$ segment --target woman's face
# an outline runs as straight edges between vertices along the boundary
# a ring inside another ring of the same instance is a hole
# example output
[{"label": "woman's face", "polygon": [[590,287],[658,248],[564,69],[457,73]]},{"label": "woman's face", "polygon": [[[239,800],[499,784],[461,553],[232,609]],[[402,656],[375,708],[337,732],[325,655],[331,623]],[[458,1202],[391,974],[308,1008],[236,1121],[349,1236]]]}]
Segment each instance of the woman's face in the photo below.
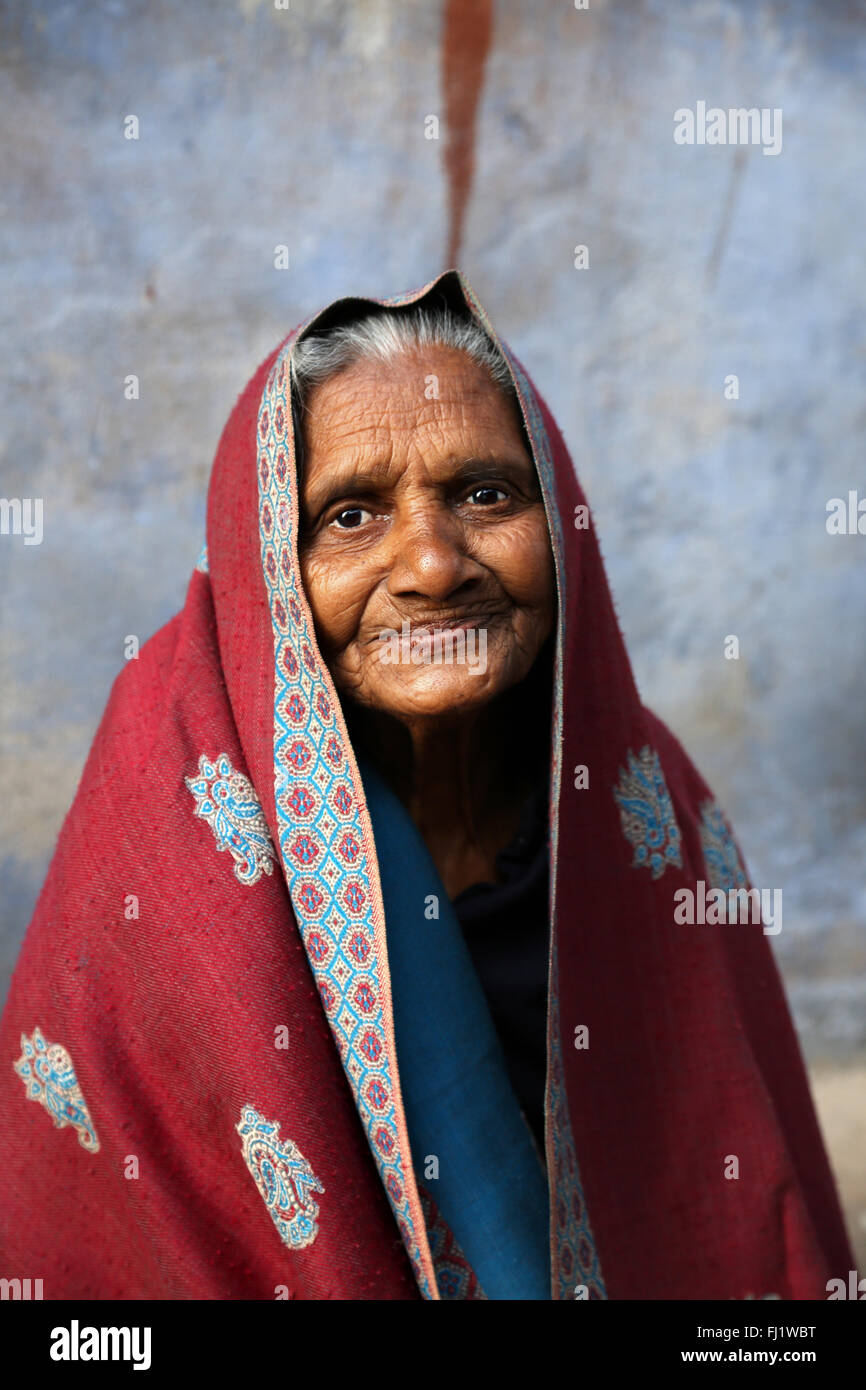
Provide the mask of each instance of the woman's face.
[{"label": "woman's face", "polygon": [[545,514],[533,462],[524,445],[513,407],[483,368],[457,349],[434,347],[405,354],[387,367],[375,362],[356,363],[312,390],[305,422],[306,457],[299,546],[302,574],[323,654],[339,692],[408,723],[469,714],[525,677],[554,625],[554,569]]}]

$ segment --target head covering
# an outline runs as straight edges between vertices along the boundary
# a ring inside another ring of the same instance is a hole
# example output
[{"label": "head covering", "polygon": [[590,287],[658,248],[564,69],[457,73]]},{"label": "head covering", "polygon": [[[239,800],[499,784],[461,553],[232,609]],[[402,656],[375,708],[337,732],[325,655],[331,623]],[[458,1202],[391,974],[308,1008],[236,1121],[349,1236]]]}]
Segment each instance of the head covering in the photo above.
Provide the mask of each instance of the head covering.
[{"label": "head covering", "polygon": [[0,1247],[4,1269],[39,1270],[46,1298],[424,1298],[488,1296],[409,1141],[427,1050],[407,1042],[398,1068],[394,1017],[412,970],[390,968],[383,883],[394,874],[387,828],[375,834],[367,793],[337,693],[320,652],[297,560],[298,501],[290,386],[291,351],[299,333],[385,306],[430,301],[476,316],[508,358],[542,488],[556,566],[558,601],[550,770],[551,926],[546,1103],[550,1298],[824,1298],[827,1280],[854,1267],[801,1059],[767,936],[760,924],[676,920],[676,903],[748,886],[739,850],[718,804],[674,737],[640,701],[614,612],[590,513],[556,423],[519,363],[497,336],[464,277],[451,270],[420,290],[389,300],[339,300],[284,341],[258,369],[234,409],[219,444],[208,492],[207,541],[181,610],[118,675],[25,940],[0,1029]]}]

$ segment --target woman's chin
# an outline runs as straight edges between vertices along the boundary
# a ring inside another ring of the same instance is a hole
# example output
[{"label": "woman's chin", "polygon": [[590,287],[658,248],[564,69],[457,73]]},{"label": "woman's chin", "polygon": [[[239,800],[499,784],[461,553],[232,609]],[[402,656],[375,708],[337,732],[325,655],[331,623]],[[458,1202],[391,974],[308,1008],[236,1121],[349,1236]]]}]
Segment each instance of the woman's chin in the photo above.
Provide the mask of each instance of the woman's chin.
[{"label": "woman's chin", "polygon": [[490,669],[474,673],[470,667],[463,666],[450,668],[402,668],[399,676],[377,684],[365,702],[402,721],[420,718],[446,718],[473,712],[491,701],[507,683],[497,678],[497,673]]}]

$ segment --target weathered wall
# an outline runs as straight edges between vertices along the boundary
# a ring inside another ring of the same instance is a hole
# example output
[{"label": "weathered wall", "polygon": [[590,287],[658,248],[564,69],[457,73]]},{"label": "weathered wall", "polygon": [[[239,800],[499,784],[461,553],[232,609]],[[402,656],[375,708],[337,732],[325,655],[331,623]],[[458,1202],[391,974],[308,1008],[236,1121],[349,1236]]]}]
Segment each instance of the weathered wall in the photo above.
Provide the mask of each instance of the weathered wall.
[{"label": "weathered wall", "polygon": [[[828,536],[826,499],[866,485],[862,431],[864,412],[863,140],[864,8],[859,4],[594,0],[586,13],[561,0],[497,0],[480,105],[461,265],[557,413],[596,514],[623,627],[646,700],[673,725],[730,812],[757,883],[784,889],[784,930],[774,941],[810,1056],[852,1058],[866,1048],[866,668],[866,536]],[[266,0],[133,4],[23,0],[3,6],[2,288],[4,360],[1,495],[44,498],[44,543],[1,536],[2,968],[8,974],[128,635],[148,636],[179,607],[202,536],[206,482],[215,444],[235,397],[257,363],[296,321],[342,292],[390,294],[422,283],[443,267],[449,228],[442,139],[425,139],[425,116],[443,114],[441,5],[413,0],[292,0],[289,12]],[[783,150],[676,145],[672,112],[696,104],[782,108]],[[125,374],[140,376],[141,400],[124,400]],[[725,635],[739,635],[740,661],[724,660]],[[726,374],[740,376],[740,400],[724,399]],[[127,114],[139,116],[140,140],[122,138]],[[290,269],[274,269],[276,244],[290,246]],[[573,267],[575,244],[589,246],[589,269]]]}]

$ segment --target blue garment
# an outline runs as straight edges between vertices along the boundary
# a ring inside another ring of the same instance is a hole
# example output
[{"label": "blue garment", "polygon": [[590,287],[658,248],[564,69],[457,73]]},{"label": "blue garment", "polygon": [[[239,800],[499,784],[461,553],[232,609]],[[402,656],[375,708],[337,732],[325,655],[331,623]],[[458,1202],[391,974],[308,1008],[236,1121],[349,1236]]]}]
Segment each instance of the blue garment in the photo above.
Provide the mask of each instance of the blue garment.
[{"label": "blue garment", "polygon": [[495,856],[496,882],[477,882],[453,897],[452,906],[484,993],[514,1091],[545,1162],[545,1112],[549,955],[549,907],[548,789],[546,785],[536,788],[524,801],[517,835]]},{"label": "blue garment", "polygon": [[[483,992],[452,907],[425,844],[404,807],[367,758],[358,757],[373,827],[385,910],[398,1068],[411,1149],[419,1182],[427,1186],[488,1299],[547,1300],[551,1298],[547,1180],[508,1077],[507,1068]],[[424,1177],[434,1158],[438,1160],[438,1179]]]}]

